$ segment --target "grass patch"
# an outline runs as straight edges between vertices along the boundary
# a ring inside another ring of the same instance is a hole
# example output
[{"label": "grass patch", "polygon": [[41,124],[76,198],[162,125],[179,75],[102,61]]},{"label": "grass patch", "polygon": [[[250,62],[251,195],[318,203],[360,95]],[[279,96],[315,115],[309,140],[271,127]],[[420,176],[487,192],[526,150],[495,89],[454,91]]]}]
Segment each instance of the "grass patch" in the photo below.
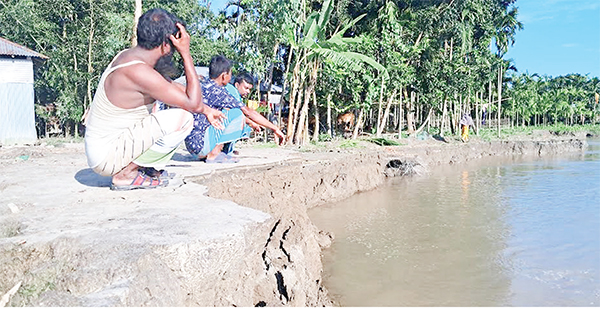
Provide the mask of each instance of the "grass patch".
[{"label": "grass patch", "polygon": [[48,138],[40,138],[37,142],[41,144],[44,143],[47,145],[50,145],[56,147],[60,147],[64,145],[64,144],[77,143],[83,143],[84,141],[84,137],[50,137]]},{"label": "grass patch", "polygon": [[577,125],[569,126],[562,124],[547,126],[547,130],[556,134],[563,134],[581,132],[586,132],[591,133],[596,135],[600,134],[600,124],[595,124]]},{"label": "grass patch", "polygon": [[523,127],[519,126],[511,127],[501,127],[500,134],[500,138],[498,138],[497,129],[496,127],[488,128],[480,128],[479,135],[480,138],[487,141],[496,140],[512,136],[527,135],[532,135],[537,131],[546,131],[557,135],[561,135],[582,132],[590,133],[596,135],[600,135],[600,124],[596,124],[576,125],[570,126],[562,124],[555,124],[557,125],[535,126],[527,126]]},{"label": "grass patch", "polygon": [[265,149],[272,148],[276,148],[279,146],[276,143],[272,142],[266,142],[268,143],[263,143],[255,144],[253,147],[253,148],[258,149]]},{"label": "grass patch", "polygon": [[357,148],[358,146],[358,142],[355,140],[344,140],[339,146],[339,147],[344,148]]},{"label": "grass patch", "polygon": [[327,146],[326,142],[319,141],[319,142],[314,141],[310,141],[310,145],[314,146],[318,148],[327,148]]},{"label": "grass patch", "polygon": [[367,141],[376,144],[380,146],[399,146],[403,145],[403,144],[397,141],[391,139],[383,138],[370,138],[368,139],[364,139]]},{"label": "grass patch", "polygon": [[42,293],[50,290],[54,290],[56,287],[55,283],[56,279],[56,274],[48,272],[41,275],[34,276],[30,282],[26,283],[19,289],[18,294],[22,299],[22,303],[17,305],[25,305],[31,303],[31,301],[39,298]]},{"label": "grass patch", "polygon": [[21,223],[16,219],[14,218],[10,218],[0,221],[0,238],[8,238],[16,236],[20,234],[22,227]]},{"label": "grass patch", "polygon": [[325,142],[332,141],[332,136],[328,134],[320,134],[318,138],[319,142]]}]

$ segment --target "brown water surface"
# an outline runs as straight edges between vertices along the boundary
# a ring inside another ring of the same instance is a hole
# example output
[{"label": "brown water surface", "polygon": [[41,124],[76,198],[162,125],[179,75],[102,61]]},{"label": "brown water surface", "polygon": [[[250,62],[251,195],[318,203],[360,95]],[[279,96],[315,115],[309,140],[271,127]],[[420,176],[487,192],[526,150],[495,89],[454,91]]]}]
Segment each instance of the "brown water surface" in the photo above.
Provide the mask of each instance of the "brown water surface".
[{"label": "brown water surface", "polygon": [[338,302],[346,306],[600,306],[600,141],[591,139],[587,153],[541,158],[510,158],[477,160],[464,165],[437,167],[427,175],[398,179],[379,189],[359,194],[341,202],[311,210],[310,216],[319,228],[333,232],[336,238],[331,248],[324,252],[325,284]]}]

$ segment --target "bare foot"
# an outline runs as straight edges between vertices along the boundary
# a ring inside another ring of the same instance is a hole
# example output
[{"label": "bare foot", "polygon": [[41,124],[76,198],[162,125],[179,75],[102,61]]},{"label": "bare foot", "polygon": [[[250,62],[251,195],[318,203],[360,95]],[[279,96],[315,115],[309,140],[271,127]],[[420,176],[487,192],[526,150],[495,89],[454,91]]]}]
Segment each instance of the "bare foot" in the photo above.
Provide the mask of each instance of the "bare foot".
[{"label": "bare foot", "polygon": [[112,184],[116,186],[130,185],[135,179],[138,175],[138,168],[140,167],[132,162],[112,177]]}]

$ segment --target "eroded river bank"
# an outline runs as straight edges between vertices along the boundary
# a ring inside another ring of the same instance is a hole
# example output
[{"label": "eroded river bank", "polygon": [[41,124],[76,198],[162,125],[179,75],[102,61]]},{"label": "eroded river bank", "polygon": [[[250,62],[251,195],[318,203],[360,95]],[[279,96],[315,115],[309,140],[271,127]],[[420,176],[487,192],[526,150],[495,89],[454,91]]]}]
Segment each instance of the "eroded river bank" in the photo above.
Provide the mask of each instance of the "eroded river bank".
[{"label": "eroded river bank", "polygon": [[0,148],[0,195],[0,223],[3,228],[0,240],[0,295],[18,286],[8,305],[67,306],[311,306],[334,305],[323,284],[321,250],[331,245],[332,238],[313,224],[307,214],[309,208],[347,198],[355,193],[375,189],[388,179],[419,168],[432,169],[438,165],[453,164],[490,156],[523,155],[535,156],[582,151],[586,146],[585,138],[576,137],[544,138],[536,139],[462,144],[431,141],[399,147],[382,147],[341,151],[300,152],[290,148],[270,149],[242,148],[242,164],[213,168],[203,163],[190,161],[182,151],[168,168],[177,173],[181,185],[154,190],[126,192],[110,192],[106,186],[109,179],[96,176],[86,166],[82,148],[78,145],[59,149],[35,148]]}]

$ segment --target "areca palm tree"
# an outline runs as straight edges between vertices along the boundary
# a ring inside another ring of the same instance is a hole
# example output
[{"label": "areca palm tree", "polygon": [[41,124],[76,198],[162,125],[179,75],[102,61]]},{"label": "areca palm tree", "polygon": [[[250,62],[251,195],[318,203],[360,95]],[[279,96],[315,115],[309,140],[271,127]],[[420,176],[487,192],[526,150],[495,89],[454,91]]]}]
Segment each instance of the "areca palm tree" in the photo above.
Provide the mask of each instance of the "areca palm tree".
[{"label": "areca palm tree", "polygon": [[[508,50],[509,47],[514,45],[515,39],[516,31],[523,29],[523,24],[517,20],[518,10],[516,7],[507,8],[506,7],[497,19],[495,24],[496,30],[494,37],[497,50],[497,55],[500,60],[499,64],[503,64],[502,57]],[[502,97],[502,83],[505,70],[509,68],[502,65],[498,65],[498,101],[497,122],[498,120],[497,133],[500,137],[500,109]]]},{"label": "areca palm tree", "polygon": [[517,20],[518,12],[518,8],[512,6],[508,11],[504,11],[498,18],[495,23],[496,31],[494,38],[498,56],[503,56],[507,52],[509,47],[514,46],[515,41],[516,30],[523,30],[523,24]]}]

